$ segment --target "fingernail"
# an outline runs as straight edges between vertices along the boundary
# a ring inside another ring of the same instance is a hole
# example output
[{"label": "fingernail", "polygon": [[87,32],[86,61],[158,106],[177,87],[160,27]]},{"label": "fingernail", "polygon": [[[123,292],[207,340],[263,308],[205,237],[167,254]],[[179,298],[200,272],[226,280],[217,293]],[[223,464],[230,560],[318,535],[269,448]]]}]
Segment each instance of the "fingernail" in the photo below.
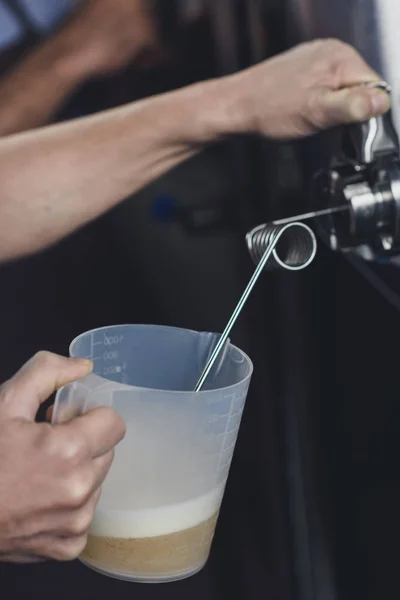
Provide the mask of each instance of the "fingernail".
[{"label": "fingernail", "polygon": [[369,92],[372,110],[374,115],[380,115],[388,111],[390,107],[390,98],[388,94],[383,91],[374,89]]},{"label": "fingernail", "polygon": [[76,358],[78,359],[74,359],[83,366],[84,366],[89,370],[93,370],[93,366],[94,366],[92,361],[88,359]]}]

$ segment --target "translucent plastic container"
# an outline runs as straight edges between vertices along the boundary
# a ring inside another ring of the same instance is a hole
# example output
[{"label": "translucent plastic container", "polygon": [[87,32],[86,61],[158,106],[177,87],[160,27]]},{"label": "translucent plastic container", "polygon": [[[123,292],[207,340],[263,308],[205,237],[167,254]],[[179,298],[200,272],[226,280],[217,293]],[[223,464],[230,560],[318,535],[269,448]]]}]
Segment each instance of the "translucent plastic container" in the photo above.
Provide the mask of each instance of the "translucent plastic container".
[{"label": "translucent plastic container", "polygon": [[126,422],[127,434],[116,450],[115,460],[103,486],[102,493],[91,527],[87,546],[80,559],[84,564],[106,575],[135,582],[170,582],[189,577],[202,569],[208,559],[253,370],[252,361],[240,350],[229,343],[201,393],[195,394],[193,390],[207,360],[219,339],[219,335],[165,327],[133,325],[104,328],[83,334],[71,344],[70,356],[91,358],[95,366],[93,375],[63,388],[57,396],[53,422],[61,423],[98,406],[109,406],[116,410]]}]

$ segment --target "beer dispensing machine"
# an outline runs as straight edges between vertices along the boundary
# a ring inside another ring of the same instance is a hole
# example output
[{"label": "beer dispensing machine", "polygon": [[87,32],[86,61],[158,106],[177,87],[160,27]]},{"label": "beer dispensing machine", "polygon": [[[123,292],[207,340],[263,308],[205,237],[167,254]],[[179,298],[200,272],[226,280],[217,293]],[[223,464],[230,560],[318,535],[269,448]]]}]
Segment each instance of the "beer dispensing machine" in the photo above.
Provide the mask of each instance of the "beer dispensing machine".
[{"label": "beer dispensing machine", "polygon": [[[318,172],[314,179],[313,202],[320,235],[333,251],[354,252],[367,261],[386,261],[400,253],[400,151],[399,140],[392,121],[391,114],[389,113],[381,117],[374,118],[364,124],[346,127],[343,139],[343,154],[334,157],[329,168]],[[375,85],[390,93],[392,88],[385,82],[379,82]]]}]

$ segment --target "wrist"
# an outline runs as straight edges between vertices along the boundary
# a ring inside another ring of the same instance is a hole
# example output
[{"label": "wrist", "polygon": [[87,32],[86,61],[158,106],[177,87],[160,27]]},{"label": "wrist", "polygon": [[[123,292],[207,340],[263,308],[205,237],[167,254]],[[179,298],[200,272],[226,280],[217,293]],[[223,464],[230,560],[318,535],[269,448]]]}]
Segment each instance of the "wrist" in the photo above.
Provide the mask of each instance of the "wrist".
[{"label": "wrist", "polygon": [[238,135],[247,134],[253,132],[255,116],[253,108],[253,104],[246,79],[246,72],[239,72],[239,73],[216,80],[216,91],[218,106],[218,110],[216,114],[218,117],[218,123],[216,123],[216,132],[219,137],[225,137],[231,135]]},{"label": "wrist", "polygon": [[233,75],[196,84],[172,94],[179,94],[180,98],[176,105],[179,116],[178,124],[180,140],[187,144],[206,144],[220,141],[232,135],[248,133],[251,129],[251,120],[248,102],[240,81],[238,77]]}]

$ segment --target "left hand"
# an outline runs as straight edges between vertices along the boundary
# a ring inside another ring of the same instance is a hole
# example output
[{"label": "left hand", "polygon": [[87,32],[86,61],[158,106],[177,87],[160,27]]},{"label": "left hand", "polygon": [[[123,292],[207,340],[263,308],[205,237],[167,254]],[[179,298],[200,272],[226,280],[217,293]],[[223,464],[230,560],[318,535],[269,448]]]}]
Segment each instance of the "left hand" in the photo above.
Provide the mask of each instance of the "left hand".
[{"label": "left hand", "polygon": [[338,125],[364,121],[388,111],[390,107],[390,97],[383,91],[360,86],[361,83],[376,81],[382,79],[367,64],[354,48],[337,40],[320,40],[303,44],[285,53],[234,76],[235,84],[241,99],[240,111],[245,131],[279,139],[303,137]]},{"label": "left hand", "polygon": [[23,563],[47,559],[69,561],[78,557],[86,545],[88,532],[100,494],[100,489],[112,463],[115,447],[124,436],[125,424],[113,410],[102,408],[91,411],[64,424],[54,425],[34,422],[40,405],[56,390],[66,384],[89,375],[93,366],[89,360],[70,359],[42,352],[29,361],[13,378],[0,386],[0,561]]}]

